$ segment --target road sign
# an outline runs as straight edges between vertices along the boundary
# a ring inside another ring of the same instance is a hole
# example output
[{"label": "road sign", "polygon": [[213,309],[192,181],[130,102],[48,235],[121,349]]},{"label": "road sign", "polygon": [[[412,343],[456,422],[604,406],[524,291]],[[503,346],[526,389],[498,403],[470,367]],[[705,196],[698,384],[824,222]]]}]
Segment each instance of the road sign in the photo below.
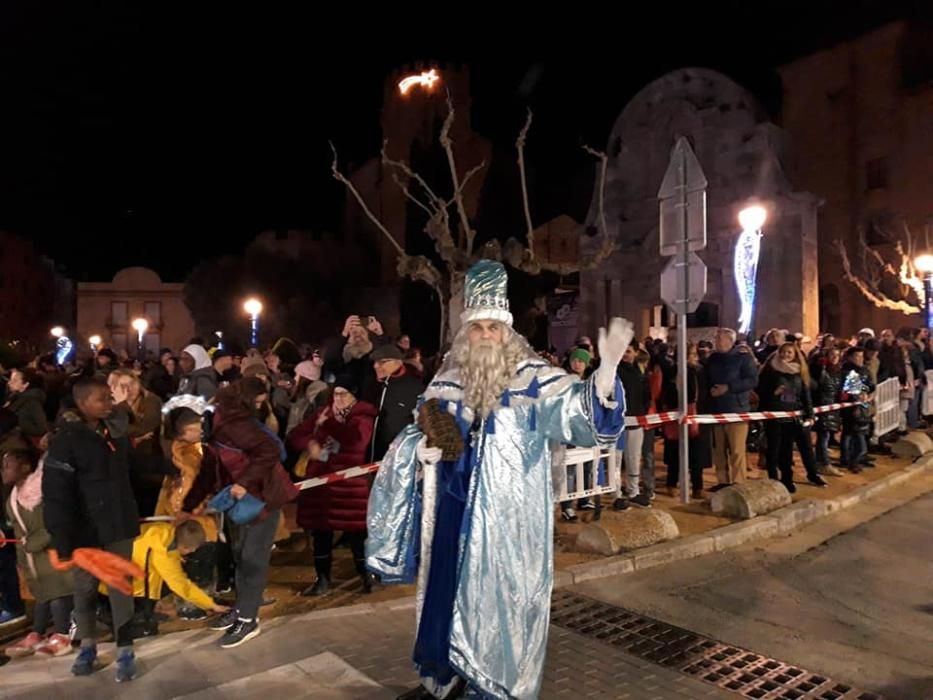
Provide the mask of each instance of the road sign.
[{"label": "road sign", "polygon": [[[670,259],[662,272],[660,280],[660,296],[676,314],[681,315],[694,312],[705,296],[707,289],[707,269],[705,264],[695,253],[689,252],[687,259],[687,286],[685,290],[684,264],[680,255]],[[686,301],[686,309],[683,308]]]},{"label": "road sign", "polygon": [[662,255],[674,255],[685,240],[689,251],[701,250],[706,247],[707,234],[706,227],[706,188],[708,183],[701,166],[686,137],[680,137],[674,147],[669,164],[658,193],[660,204],[660,251]]}]

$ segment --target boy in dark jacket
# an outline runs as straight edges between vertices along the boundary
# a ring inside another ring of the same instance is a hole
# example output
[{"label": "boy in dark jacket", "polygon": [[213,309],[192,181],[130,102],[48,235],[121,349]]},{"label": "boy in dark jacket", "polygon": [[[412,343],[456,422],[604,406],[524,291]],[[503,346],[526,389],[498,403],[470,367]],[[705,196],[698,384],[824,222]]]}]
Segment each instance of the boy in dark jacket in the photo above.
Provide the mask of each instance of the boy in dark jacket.
[{"label": "boy in dark jacket", "polygon": [[842,372],[839,398],[841,402],[859,401],[858,405],[842,410],[842,437],[841,466],[855,473],[862,472],[860,463],[867,454],[867,437],[872,425],[871,407],[868,402],[875,387],[864,364],[864,350],[859,347],[850,347],[846,352]]},{"label": "boy in dark jacket", "polygon": [[[139,534],[138,514],[129,474],[129,439],[127,435],[128,418],[122,411],[114,412],[113,405],[126,400],[126,388],[118,386],[112,391],[103,378],[89,377],[77,381],[72,392],[78,411],[65,416],[65,423],[52,439],[46,456],[42,484],[45,524],[51,536],[51,546],[62,560],[70,559],[74,550],[81,547],[99,548],[131,560],[133,541]],[[97,592],[99,581],[85,570],[74,569],[74,598],[77,629],[81,648],[72,668],[74,676],[88,675],[96,669],[97,654],[95,636]],[[129,622],[133,615],[133,598],[118,591],[111,591],[110,600],[115,640],[118,648],[116,681],[131,681],[137,675]]]}]

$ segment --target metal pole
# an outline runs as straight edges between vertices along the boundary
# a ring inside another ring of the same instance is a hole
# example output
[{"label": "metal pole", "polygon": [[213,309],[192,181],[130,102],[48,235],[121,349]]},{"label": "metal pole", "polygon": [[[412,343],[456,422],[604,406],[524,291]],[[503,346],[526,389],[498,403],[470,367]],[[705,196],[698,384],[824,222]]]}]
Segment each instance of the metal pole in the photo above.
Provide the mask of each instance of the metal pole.
[{"label": "metal pole", "polygon": [[925,319],[925,325],[927,329],[933,329],[933,273],[927,273],[924,277],[924,291]]},{"label": "metal pole", "polygon": [[[687,306],[690,298],[689,287],[688,217],[686,154],[682,151],[681,160],[681,205],[684,213],[681,218],[682,226],[682,236],[680,252],[681,260],[681,271],[683,275],[683,298],[678,315],[678,364],[680,407],[681,417],[686,416],[688,408],[687,353]],[[689,465],[688,426],[684,421],[679,424],[679,442],[681,503],[688,504],[690,499],[689,482]]]},{"label": "metal pole", "polygon": [[251,315],[251,346],[258,347],[258,314]]}]

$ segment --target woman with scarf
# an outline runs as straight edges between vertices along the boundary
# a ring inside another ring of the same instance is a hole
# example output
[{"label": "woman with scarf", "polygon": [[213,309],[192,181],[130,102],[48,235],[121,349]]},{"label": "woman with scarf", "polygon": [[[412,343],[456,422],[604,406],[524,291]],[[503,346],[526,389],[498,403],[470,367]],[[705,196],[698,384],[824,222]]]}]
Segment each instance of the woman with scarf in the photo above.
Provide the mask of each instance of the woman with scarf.
[{"label": "woman with scarf", "polygon": [[[318,411],[293,431],[288,438],[288,447],[294,451],[307,450],[306,468],[298,476],[305,478],[319,477],[364,463],[372,435],[377,411],[371,403],[356,400],[359,388],[352,375],[343,375],[336,380],[331,403]],[[301,595],[314,596],[326,594],[330,588],[334,530],[341,531],[352,552],[356,569],[362,579],[364,592],[371,592],[373,578],[365,568],[364,544],[366,537],[366,522],[370,483],[367,478],[341,480],[303,491],[298,500],[297,524],[307,531],[313,542],[315,568],[318,580]]]},{"label": "woman with scarf", "polygon": [[801,351],[794,343],[785,342],[766,361],[761,368],[757,391],[759,398],[759,411],[803,411],[801,416],[772,419],[765,421],[765,429],[767,440],[767,465],[769,478],[777,480],[780,469],[780,479],[791,494],[797,492],[793,480],[793,446],[796,441],[800,450],[809,483],[822,487],[827,485],[816,471],[815,462],[809,440],[809,430],[814,417],[810,388],[810,373]]}]

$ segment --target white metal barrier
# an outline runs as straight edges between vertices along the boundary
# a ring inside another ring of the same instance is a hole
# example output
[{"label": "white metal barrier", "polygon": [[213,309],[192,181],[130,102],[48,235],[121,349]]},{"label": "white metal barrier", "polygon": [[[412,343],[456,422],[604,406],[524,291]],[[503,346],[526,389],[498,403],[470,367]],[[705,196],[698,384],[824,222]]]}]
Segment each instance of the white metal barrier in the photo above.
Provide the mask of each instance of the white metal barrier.
[{"label": "white metal barrier", "polygon": [[874,437],[880,437],[898,428],[900,421],[900,381],[896,378],[891,378],[878,384],[874,393],[875,414],[874,419]]},{"label": "white metal barrier", "polygon": [[565,449],[561,466],[555,468],[555,502],[561,502],[615,492],[617,488],[619,452],[615,449],[570,447]]}]

